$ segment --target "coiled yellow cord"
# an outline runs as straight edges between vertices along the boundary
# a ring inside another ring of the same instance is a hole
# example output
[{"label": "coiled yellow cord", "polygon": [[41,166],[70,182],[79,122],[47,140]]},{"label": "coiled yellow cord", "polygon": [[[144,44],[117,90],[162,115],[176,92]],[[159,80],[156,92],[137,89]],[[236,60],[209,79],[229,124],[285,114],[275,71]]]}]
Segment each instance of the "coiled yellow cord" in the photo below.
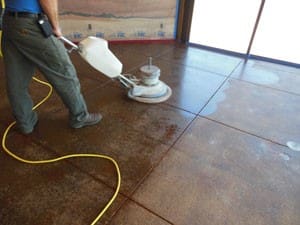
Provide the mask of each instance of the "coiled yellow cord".
[{"label": "coiled yellow cord", "polygon": [[[6,146],[6,141],[7,135],[9,131],[16,123],[15,121],[8,126],[3,135],[2,140],[2,147],[7,154],[19,161],[24,163],[31,164],[42,164],[51,163],[71,158],[85,157],[102,158],[111,161],[114,165],[116,169],[117,173],[117,186],[115,190],[115,192],[111,199],[98,215],[91,224],[91,225],[95,225],[100,219],[116,198],[119,192],[121,183],[121,176],[119,167],[116,161],[112,158],[108,156],[97,154],[72,154],[63,156],[56,158],[44,160],[36,160],[38,161],[27,160],[20,157],[11,152]],[[34,80],[41,84],[45,85],[49,87],[49,92],[47,96],[36,105],[33,107],[33,111],[34,110],[44,103],[51,95],[53,90],[52,86],[48,83],[40,80],[34,77],[33,78]]]}]

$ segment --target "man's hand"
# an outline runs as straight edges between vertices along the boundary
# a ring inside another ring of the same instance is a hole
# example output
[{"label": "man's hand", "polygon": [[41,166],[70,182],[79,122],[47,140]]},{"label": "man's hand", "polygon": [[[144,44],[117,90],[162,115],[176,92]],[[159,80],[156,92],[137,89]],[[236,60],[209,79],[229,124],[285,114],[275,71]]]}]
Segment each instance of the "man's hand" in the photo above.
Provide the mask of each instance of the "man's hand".
[{"label": "man's hand", "polygon": [[62,37],[62,33],[59,25],[58,14],[58,0],[39,0],[39,1],[44,13],[46,14],[51,24],[53,29],[53,33],[58,37]]},{"label": "man's hand", "polygon": [[60,27],[59,27],[56,29],[53,28],[53,32],[55,36],[59,38],[60,37],[62,36],[62,32]]}]

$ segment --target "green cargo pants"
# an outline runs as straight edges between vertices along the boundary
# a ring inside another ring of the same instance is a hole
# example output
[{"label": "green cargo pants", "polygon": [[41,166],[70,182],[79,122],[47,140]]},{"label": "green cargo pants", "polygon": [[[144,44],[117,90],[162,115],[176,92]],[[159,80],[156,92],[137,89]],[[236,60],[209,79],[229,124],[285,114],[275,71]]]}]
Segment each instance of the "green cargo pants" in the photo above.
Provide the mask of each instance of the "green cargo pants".
[{"label": "green cargo pants", "polygon": [[81,93],[80,86],[76,71],[62,42],[52,35],[48,38],[44,37],[37,24],[37,18],[27,18],[5,15],[3,19],[3,30],[2,47],[4,60],[6,79],[8,97],[13,110],[13,114],[17,122],[18,127],[25,133],[31,132],[37,121],[37,113],[32,111],[33,105],[32,99],[28,92],[28,87],[36,69],[40,70],[48,81],[54,88],[61,98],[66,107],[69,109],[70,121],[70,125],[75,124],[82,120],[88,113],[85,101]]}]

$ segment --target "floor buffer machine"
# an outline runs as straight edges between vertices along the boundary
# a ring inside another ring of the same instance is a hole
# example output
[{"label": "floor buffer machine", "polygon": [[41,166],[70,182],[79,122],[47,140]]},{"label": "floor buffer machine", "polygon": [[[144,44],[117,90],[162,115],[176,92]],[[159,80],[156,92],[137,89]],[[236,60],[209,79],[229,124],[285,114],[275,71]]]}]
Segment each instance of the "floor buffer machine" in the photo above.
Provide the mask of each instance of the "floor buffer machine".
[{"label": "floor buffer machine", "polygon": [[130,77],[122,75],[122,71],[123,65],[113,53],[109,50],[108,43],[105,39],[99,38],[93,36],[89,36],[81,41],[77,45],[72,42],[64,37],[60,37],[61,40],[66,43],[72,47],[70,51],[77,50],[83,59],[93,67],[108,77],[114,79],[118,80],[124,87],[128,89],[128,97],[134,100],[145,103],[159,103],[167,100],[172,94],[171,88],[159,79],[160,73],[160,69],[156,66],[152,64],[152,59],[150,56],[149,60],[148,65],[142,66],[140,69],[142,75],[140,79],[138,79],[135,77]]}]

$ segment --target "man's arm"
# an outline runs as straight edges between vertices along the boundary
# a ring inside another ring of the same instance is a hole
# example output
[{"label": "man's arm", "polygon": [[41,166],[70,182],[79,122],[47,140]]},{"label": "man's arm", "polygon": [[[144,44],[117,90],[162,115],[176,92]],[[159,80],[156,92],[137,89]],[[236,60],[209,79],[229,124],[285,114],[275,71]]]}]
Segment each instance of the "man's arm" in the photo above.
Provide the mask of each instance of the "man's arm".
[{"label": "man's arm", "polygon": [[62,36],[62,33],[59,25],[58,10],[58,0],[39,0],[39,1],[44,13],[46,14],[52,26],[54,34],[58,37]]}]

